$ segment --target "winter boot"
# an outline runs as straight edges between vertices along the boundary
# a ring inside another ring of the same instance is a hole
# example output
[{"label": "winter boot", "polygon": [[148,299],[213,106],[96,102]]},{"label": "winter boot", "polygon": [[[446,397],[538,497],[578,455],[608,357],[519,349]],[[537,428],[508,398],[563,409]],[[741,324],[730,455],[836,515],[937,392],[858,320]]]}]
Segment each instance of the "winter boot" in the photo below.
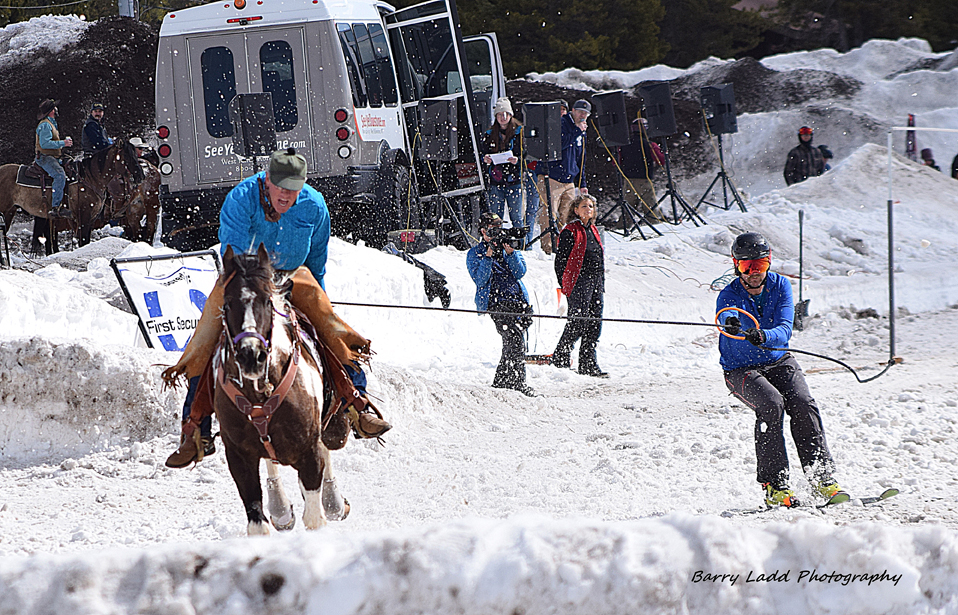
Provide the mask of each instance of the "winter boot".
[{"label": "winter boot", "polygon": [[796,507],[801,505],[790,488],[786,483],[782,482],[780,483],[762,483],[765,490],[765,503],[770,508],[777,506],[790,507]]},{"label": "winter boot", "polygon": [[823,475],[813,485],[814,491],[826,499],[830,499],[839,493],[844,491],[834,479],[834,478],[829,475]]},{"label": "winter boot", "polygon": [[168,468],[180,468],[185,467],[191,463],[201,461],[204,457],[215,453],[215,446],[213,438],[208,436],[202,436],[200,430],[195,428],[195,424],[188,421],[183,424],[180,447],[173,454],[169,456],[165,463]]}]

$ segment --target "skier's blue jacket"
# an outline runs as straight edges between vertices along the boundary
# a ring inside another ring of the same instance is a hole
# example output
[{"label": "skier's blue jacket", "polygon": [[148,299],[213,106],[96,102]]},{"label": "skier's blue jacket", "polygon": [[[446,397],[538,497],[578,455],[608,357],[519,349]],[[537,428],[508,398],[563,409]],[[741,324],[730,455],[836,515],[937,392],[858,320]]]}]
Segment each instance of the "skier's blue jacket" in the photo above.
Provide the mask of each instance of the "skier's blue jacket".
[{"label": "skier's blue jacket", "polygon": [[[755,316],[766,337],[765,347],[780,348],[787,348],[791,336],[794,314],[794,309],[791,285],[787,278],[775,273],[769,272],[765,282],[765,287],[760,295],[754,297],[748,293],[738,277],[722,290],[717,300],[716,308],[717,312],[727,307],[736,307],[742,309]],[[784,355],[784,351],[772,351],[757,347],[746,340],[736,340],[720,334],[719,346],[721,366],[727,371],[741,368],[766,365],[775,362]],[[751,318],[734,310],[728,310],[718,317],[723,324],[729,317],[736,316],[741,322],[743,331],[755,327]]]}]

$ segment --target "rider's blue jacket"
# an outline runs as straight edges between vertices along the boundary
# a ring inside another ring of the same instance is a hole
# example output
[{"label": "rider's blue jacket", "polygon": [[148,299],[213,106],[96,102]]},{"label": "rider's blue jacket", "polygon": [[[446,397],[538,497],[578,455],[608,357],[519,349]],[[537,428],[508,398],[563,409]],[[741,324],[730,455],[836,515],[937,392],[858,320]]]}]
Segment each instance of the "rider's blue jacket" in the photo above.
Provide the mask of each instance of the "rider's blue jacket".
[{"label": "rider's blue jacket", "polygon": [[264,171],[244,180],[232,189],[224,201],[220,215],[219,239],[221,243],[221,253],[225,253],[226,247],[232,245],[234,250],[243,253],[255,253],[260,243],[264,243],[271,256],[273,267],[282,270],[293,270],[304,264],[324,289],[324,278],[330,234],[330,217],[323,195],[309,185],[304,185],[295,204],[274,223],[267,220],[260,202],[260,190],[258,180],[266,178]]},{"label": "rider's blue jacket", "polygon": [[[778,274],[768,272],[763,292],[757,296],[749,295],[738,277],[720,292],[716,306],[717,312],[727,307],[735,307],[745,310],[756,318],[767,339],[764,346],[775,348],[787,348],[791,336],[794,314],[794,309],[791,286],[787,278]],[[775,362],[784,355],[785,351],[770,351],[755,346],[746,340],[736,340],[720,334],[719,345],[721,366],[727,371],[747,367],[766,365]],[[743,330],[754,328],[755,324],[750,317],[729,309],[718,317],[723,324],[728,317],[735,316],[741,321]]]}]

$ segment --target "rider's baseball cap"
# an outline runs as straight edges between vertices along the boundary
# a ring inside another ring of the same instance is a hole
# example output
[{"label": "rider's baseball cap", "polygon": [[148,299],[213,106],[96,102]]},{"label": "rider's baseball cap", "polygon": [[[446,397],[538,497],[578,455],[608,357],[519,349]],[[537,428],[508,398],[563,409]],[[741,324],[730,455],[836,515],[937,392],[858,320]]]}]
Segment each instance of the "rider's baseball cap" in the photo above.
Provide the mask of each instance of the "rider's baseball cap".
[{"label": "rider's baseball cap", "polygon": [[302,189],[306,179],[307,169],[307,163],[304,156],[297,154],[293,147],[286,150],[277,150],[271,155],[269,165],[269,178],[271,183],[283,189],[298,191]]},{"label": "rider's baseball cap", "polygon": [[105,108],[103,104],[99,102],[94,102],[91,106],[91,111],[100,110],[105,110]]}]

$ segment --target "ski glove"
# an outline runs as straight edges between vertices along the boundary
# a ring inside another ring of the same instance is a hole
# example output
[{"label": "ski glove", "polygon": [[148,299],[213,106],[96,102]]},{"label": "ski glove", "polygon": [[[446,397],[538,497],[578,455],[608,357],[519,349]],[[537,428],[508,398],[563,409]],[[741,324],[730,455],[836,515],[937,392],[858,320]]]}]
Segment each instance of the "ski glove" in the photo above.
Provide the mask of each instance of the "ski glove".
[{"label": "ski glove", "polygon": [[766,341],[766,336],[761,329],[754,328],[745,331],[744,335],[747,341],[756,346],[762,346]]},{"label": "ski glove", "polygon": [[726,334],[733,335],[741,335],[741,321],[735,316],[730,316],[725,320],[724,325],[724,330]]}]

